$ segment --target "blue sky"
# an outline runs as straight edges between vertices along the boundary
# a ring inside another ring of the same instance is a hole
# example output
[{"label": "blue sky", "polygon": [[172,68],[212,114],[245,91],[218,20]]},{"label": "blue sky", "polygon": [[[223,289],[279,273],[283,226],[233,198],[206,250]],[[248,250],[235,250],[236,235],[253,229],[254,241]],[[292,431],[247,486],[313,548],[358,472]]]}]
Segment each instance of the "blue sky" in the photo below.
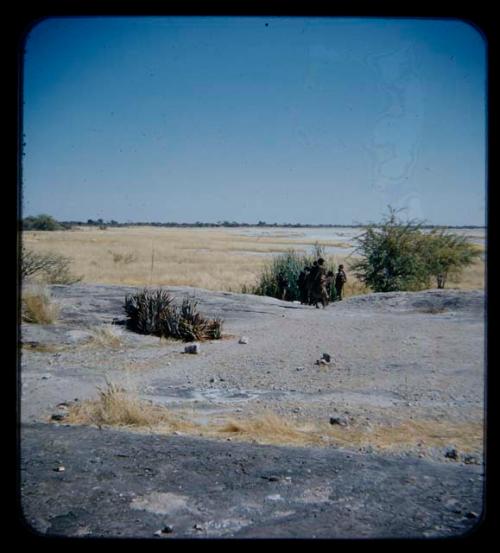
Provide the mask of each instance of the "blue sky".
[{"label": "blue sky", "polygon": [[459,20],[281,17],[80,17],[43,19],[27,36],[24,66],[24,109],[23,216],[48,213],[60,220],[87,220],[207,222],[224,221],[319,224],[346,224],[381,220],[387,205],[407,209],[402,213],[435,224],[485,224],[486,200],[486,46],[479,31]]}]

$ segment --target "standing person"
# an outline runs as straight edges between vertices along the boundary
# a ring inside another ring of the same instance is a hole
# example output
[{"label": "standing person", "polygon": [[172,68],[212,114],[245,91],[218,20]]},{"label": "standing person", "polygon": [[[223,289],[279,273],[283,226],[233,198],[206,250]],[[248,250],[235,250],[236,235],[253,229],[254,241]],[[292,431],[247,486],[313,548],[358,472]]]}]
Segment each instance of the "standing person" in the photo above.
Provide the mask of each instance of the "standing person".
[{"label": "standing person", "polygon": [[306,279],[306,288],[307,304],[312,306],[313,302],[312,298],[313,294],[313,291],[318,270],[318,265],[317,261],[314,261],[312,267],[311,267]]},{"label": "standing person", "polygon": [[326,288],[328,300],[329,302],[332,296],[332,286],[334,285],[335,277],[333,271],[329,271],[326,276]]},{"label": "standing person", "polygon": [[298,284],[300,299],[301,304],[308,304],[307,282],[309,275],[310,267],[306,266],[300,273],[298,277]]},{"label": "standing person", "polygon": [[346,274],[344,270],[344,265],[340,264],[338,270],[337,274],[335,278],[335,283],[336,293],[338,300],[342,300],[343,298],[343,289],[344,285],[347,280]]},{"label": "standing person", "polygon": [[312,285],[312,303],[319,309],[319,303],[321,303],[324,309],[328,303],[328,296],[326,286],[326,278],[327,276],[323,258],[319,258],[317,262],[317,268],[314,279]]},{"label": "standing person", "polygon": [[279,299],[284,300],[286,299],[287,292],[289,284],[287,279],[284,275],[283,273],[279,273],[278,278],[278,295]]}]

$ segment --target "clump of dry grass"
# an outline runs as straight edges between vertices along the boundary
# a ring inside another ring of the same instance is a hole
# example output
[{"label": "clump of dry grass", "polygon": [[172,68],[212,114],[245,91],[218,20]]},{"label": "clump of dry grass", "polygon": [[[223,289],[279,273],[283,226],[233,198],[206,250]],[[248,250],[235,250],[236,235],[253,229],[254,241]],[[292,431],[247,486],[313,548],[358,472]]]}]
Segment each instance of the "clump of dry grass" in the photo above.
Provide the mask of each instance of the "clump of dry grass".
[{"label": "clump of dry grass", "polygon": [[86,400],[70,406],[65,422],[72,424],[90,424],[100,426],[141,427],[151,427],[160,425],[169,430],[181,430],[186,428],[190,429],[192,425],[174,416],[168,409],[137,398],[134,394],[113,383],[107,382],[106,388],[98,388],[99,397],[95,400]]},{"label": "clump of dry grass", "polygon": [[215,429],[217,435],[230,435],[244,441],[252,440],[264,444],[312,444],[318,442],[318,437],[314,431],[313,426],[309,425],[305,425],[299,426],[272,412],[263,412],[252,417],[238,420],[232,419]]},{"label": "clump of dry grass", "polygon": [[111,348],[115,349],[120,348],[124,345],[122,340],[121,331],[113,325],[100,325],[102,326],[97,326],[91,329],[91,333],[87,345],[94,345],[100,347]]},{"label": "clump of dry grass", "polygon": [[34,285],[25,288],[22,292],[21,298],[22,302],[21,309],[21,317],[23,322],[38,324],[51,324],[56,320],[59,312],[58,306],[52,302],[49,290],[45,287],[41,285]]},{"label": "clump of dry grass", "polygon": [[347,447],[356,447],[371,446],[379,450],[392,451],[414,448],[420,445],[427,447],[442,447],[452,444],[463,452],[468,452],[481,450],[483,439],[483,424],[476,422],[462,423],[450,421],[422,420],[403,420],[391,424],[353,425],[345,428],[339,427],[324,428],[325,436],[333,443]]}]

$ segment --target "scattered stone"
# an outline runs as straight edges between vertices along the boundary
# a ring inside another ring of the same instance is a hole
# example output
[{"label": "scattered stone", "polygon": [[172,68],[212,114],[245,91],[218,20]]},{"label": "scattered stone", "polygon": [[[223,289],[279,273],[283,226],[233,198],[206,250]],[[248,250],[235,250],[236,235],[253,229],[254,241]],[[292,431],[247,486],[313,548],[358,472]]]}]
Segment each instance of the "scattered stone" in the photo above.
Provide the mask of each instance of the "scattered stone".
[{"label": "scattered stone", "polygon": [[463,461],[466,464],[480,464],[479,458],[476,455],[470,454],[464,456]]},{"label": "scattered stone", "polygon": [[245,336],[241,336],[239,340],[239,344],[248,344],[249,342],[249,338]]},{"label": "scattered stone", "polygon": [[301,371],[305,370],[305,367],[298,367],[297,366],[296,371]]},{"label": "scattered stone", "polygon": [[272,475],[270,476],[264,476],[260,477],[262,478],[269,481],[270,482],[276,482],[280,481],[280,478],[278,476]]},{"label": "scattered stone", "polygon": [[266,499],[272,501],[283,501],[283,499],[280,494],[272,494],[267,496],[266,495]]},{"label": "scattered stone", "polygon": [[184,351],[186,353],[193,354],[197,354],[200,352],[200,348],[199,344],[192,344],[190,345],[186,345]]},{"label": "scattered stone", "polygon": [[445,453],[445,457],[454,460],[458,460],[459,455],[456,449],[451,447],[447,449]]},{"label": "scattered stone", "polygon": [[469,511],[471,512],[467,512],[465,516],[466,516],[466,518],[470,519],[474,518],[478,518],[479,517],[478,513],[477,513],[473,511]]},{"label": "scattered stone", "polygon": [[321,359],[323,359],[328,363],[330,363],[331,359],[331,355],[327,353],[323,353]]},{"label": "scattered stone", "polygon": [[329,420],[330,424],[333,425],[347,426],[349,422],[348,418],[347,417],[339,416],[331,416]]},{"label": "scattered stone", "polygon": [[210,377],[209,383],[215,383],[215,379],[213,376],[211,379]]},{"label": "scattered stone", "polygon": [[64,414],[55,413],[57,414],[52,414],[51,419],[51,420],[56,421],[62,421],[67,416]]},{"label": "scattered stone", "polygon": [[165,525],[163,529],[161,531],[162,534],[167,534],[172,533],[174,529],[173,528],[171,525]]},{"label": "scattered stone", "polygon": [[65,471],[65,467],[63,466],[59,466],[52,469],[56,472],[63,472]]},{"label": "scattered stone", "polygon": [[196,530],[201,531],[205,530],[205,527],[203,525],[199,524],[198,525],[197,523],[193,525],[193,528]]}]

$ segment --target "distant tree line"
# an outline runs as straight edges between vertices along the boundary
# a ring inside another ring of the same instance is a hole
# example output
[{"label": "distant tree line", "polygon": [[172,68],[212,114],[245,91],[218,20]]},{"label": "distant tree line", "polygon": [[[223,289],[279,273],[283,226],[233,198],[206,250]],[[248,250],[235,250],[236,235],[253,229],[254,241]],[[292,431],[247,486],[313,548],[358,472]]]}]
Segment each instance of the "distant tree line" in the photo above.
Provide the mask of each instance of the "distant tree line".
[{"label": "distant tree line", "polygon": [[[44,214],[36,216],[28,216],[22,220],[22,228],[25,230],[67,230],[76,226],[95,226],[103,229],[109,227],[149,226],[158,227],[174,228],[178,227],[203,228],[213,228],[222,227],[226,228],[247,227],[256,227],[273,228],[277,227],[286,228],[363,228],[369,225],[359,223],[353,224],[312,224],[290,223],[268,223],[264,221],[259,221],[256,223],[250,223],[231,221],[220,221],[213,223],[196,221],[195,223],[180,222],[127,222],[121,223],[113,219],[105,221],[101,218],[84,221],[73,220],[67,221],[58,221],[50,215]],[[478,225],[464,225],[460,226],[438,225],[426,225],[420,224],[418,228],[427,229],[445,228],[466,229],[485,228]],[[371,224],[370,226],[374,228],[380,227],[383,224]]]}]

